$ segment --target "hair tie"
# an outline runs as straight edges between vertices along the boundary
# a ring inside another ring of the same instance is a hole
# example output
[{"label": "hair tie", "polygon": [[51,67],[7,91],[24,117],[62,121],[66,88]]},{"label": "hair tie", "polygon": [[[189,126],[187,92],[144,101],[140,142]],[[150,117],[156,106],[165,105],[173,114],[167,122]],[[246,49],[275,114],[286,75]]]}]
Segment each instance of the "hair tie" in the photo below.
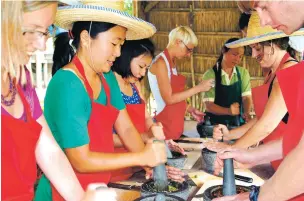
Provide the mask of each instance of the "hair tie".
[{"label": "hair tie", "polygon": [[70,39],[74,39],[74,37],[71,30],[69,30],[68,33],[68,35]]}]

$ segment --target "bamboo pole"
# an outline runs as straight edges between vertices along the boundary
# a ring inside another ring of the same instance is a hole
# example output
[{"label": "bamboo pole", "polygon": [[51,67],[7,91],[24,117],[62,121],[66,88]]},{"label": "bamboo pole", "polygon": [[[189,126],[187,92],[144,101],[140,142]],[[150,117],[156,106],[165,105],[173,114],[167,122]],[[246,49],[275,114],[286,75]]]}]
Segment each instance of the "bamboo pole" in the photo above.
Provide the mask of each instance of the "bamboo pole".
[{"label": "bamboo pole", "polygon": [[[191,54],[190,62],[191,72],[192,83],[192,87],[195,87],[196,84],[195,83],[194,67],[193,65],[194,61],[193,63],[194,58],[193,60],[193,55]],[[192,107],[195,107],[196,103],[196,100],[195,102],[196,98],[195,99],[196,95],[194,95],[191,97],[192,101]]]},{"label": "bamboo pole", "polygon": [[136,17],[138,17],[138,0],[133,0],[133,4],[132,2],[133,8],[133,15]]},{"label": "bamboo pole", "polygon": [[[194,61],[193,54],[191,54],[190,61],[191,73],[192,83],[192,87],[195,87],[196,83],[195,83],[194,66]],[[193,26],[193,20],[194,16],[193,9],[194,4],[191,4],[190,7],[189,20],[189,24],[192,29]],[[196,108],[196,96],[197,98],[196,94],[191,97],[192,101],[192,107]]]}]

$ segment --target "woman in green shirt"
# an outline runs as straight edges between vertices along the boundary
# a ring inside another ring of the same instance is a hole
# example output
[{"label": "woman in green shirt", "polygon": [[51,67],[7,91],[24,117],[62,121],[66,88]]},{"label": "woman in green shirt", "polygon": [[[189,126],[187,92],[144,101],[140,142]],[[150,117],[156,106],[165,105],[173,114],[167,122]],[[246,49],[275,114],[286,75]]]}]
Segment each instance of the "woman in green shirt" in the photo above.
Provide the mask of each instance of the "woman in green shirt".
[{"label": "woman in green shirt", "polygon": [[[215,78],[216,82],[215,87],[205,93],[204,101],[206,105],[206,116],[210,117],[211,124],[227,124],[232,125],[239,126],[240,123],[245,123],[244,119],[249,120],[249,115],[250,109],[252,105],[251,93],[250,76],[248,72],[245,68],[237,66],[240,62],[244,54],[244,47],[234,48],[228,48],[224,45],[222,48],[222,52],[216,64],[213,68],[208,70],[204,75],[203,79],[205,80]],[[238,38],[230,38],[225,44],[238,40]]]},{"label": "woman in green shirt", "polygon": [[[125,109],[125,105],[121,97],[119,87],[111,68],[116,58],[120,56],[121,47],[126,39],[138,39],[152,36],[155,32],[155,27],[151,24],[122,12],[123,8],[123,2],[107,2],[99,1],[91,5],[83,1],[84,5],[66,6],[58,9],[56,24],[70,32],[57,35],[55,45],[53,71],[54,75],[47,90],[45,100],[45,113],[46,119],[58,144],[65,152],[82,186],[86,187],[89,183],[96,182],[108,183],[111,175],[111,170],[134,166],[153,167],[166,161],[166,157],[164,143],[153,143],[149,141],[145,146],[139,134],[131,122]],[[46,177],[42,177],[38,185],[35,200],[63,200],[52,186]],[[112,131],[113,126],[129,152],[125,153],[113,153],[114,147]]]}]

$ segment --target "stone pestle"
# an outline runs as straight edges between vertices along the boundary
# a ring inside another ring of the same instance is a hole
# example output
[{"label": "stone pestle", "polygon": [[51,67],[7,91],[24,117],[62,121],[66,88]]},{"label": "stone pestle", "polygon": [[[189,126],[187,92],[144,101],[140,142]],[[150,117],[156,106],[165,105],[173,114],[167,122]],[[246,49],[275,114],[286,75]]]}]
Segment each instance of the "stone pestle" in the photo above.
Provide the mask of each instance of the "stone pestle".
[{"label": "stone pestle", "polygon": [[166,143],[165,144],[166,150],[167,158],[173,158],[172,152],[171,151]]},{"label": "stone pestle", "polygon": [[[161,164],[153,168],[153,175],[154,185],[156,189],[157,192],[161,192],[169,190],[168,189],[168,179],[165,164]],[[154,140],[154,144],[156,142],[159,142],[159,140]],[[161,142],[165,143],[164,141]],[[166,146],[167,148],[167,145]]]},{"label": "stone pestle", "polygon": [[235,116],[235,124],[238,128],[240,125],[240,115],[236,115],[238,116]]},{"label": "stone pestle", "polygon": [[236,188],[235,179],[233,163],[233,159],[229,158],[231,159],[225,159],[224,162],[224,166],[223,183],[223,195],[226,196],[235,195],[236,193]]}]

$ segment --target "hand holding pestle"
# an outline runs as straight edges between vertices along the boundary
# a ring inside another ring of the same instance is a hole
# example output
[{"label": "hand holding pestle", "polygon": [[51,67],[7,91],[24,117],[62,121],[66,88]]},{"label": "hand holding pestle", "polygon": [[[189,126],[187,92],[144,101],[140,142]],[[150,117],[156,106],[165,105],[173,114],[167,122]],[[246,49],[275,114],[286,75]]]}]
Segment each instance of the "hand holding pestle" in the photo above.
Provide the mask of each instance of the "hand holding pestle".
[{"label": "hand holding pestle", "polygon": [[[167,190],[168,188],[168,181],[166,169],[165,164],[161,164],[153,168],[153,173],[154,185],[156,189],[157,192],[162,192]],[[164,141],[156,140],[155,139],[153,143],[155,143],[160,142],[165,143]]]}]

